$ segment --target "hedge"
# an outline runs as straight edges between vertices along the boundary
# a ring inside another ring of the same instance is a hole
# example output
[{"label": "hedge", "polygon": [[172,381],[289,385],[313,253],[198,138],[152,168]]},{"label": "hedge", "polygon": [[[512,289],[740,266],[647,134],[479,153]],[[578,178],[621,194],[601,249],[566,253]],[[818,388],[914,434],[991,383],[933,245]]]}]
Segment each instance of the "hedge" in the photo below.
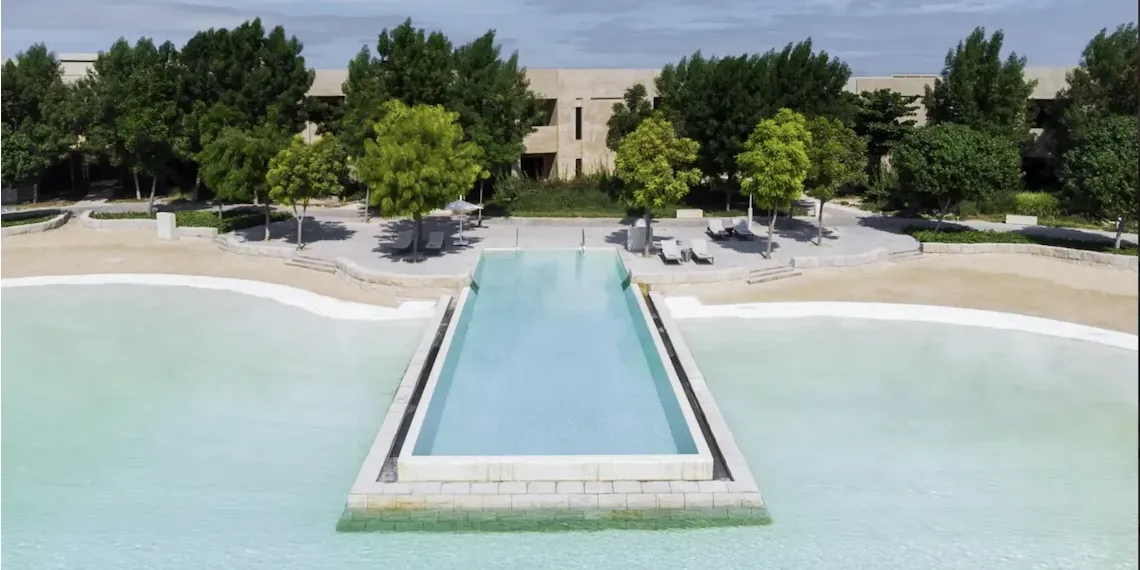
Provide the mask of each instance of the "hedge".
[{"label": "hedge", "polygon": [[1138,253],[1137,245],[1125,242],[1120,249],[1114,249],[1111,242],[1099,240],[1081,240],[1065,239],[1020,233],[965,229],[945,229],[938,231],[909,225],[903,232],[924,243],[976,244],[995,243],[1032,244],[1134,256]]},{"label": "hedge", "polygon": [[0,227],[9,227],[27,225],[49,221],[57,216],[59,214],[53,214],[55,215],[39,216],[4,220],[0,221]]}]

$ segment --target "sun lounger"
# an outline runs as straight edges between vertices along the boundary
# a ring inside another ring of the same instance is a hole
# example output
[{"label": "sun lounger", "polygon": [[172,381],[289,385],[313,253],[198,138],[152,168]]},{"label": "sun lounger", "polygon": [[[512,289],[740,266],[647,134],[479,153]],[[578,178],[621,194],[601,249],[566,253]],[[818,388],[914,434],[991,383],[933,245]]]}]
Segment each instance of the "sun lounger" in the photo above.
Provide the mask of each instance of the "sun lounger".
[{"label": "sun lounger", "polygon": [[713,240],[718,240],[728,238],[730,234],[728,230],[721,219],[717,218],[710,218],[707,222],[707,232]]},{"label": "sun lounger", "polygon": [[400,232],[397,237],[393,245],[393,250],[400,253],[408,251],[413,247],[413,240],[415,233],[412,229],[407,231]]},{"label": "sun lounger", "polygon": [[661,255],[665,263],[674,262],[680,264],[683,260],[681,251],[676,240],[662,240],[661,245]]},{"label": "sun lounger", "polygon": [[754,238],[755,234],[749,230],[746,222],[743,218],[736,220],[733,230],[733,234],[740,239],[750,240]]},{"label": "sun lounger", "polygon": [[693,260],[700,262],[706,262],[710,264],[714,263],[714,257],[710,254],[709,254],[707,246],[708,242],[702,239],[694,239],[690,241],[690,253]]},{"label": "sun lounger", "polygon": [[425,251],[431,253],[438,253],[442,252],[444,241],[444,231],[432,231],[429,235],[428,239],[425,245]]}]

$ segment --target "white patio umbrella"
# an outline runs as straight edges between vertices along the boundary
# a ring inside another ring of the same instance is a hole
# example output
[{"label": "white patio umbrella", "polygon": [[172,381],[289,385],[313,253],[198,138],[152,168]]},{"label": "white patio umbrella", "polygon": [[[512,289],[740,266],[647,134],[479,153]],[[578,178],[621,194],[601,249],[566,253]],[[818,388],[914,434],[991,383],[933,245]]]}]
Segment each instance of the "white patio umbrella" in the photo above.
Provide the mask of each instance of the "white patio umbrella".
[{"label": "white patio umbrella", "polygon": [[[483,206],[470,203],[464,200],[460,199],[447,204],[445,208],[453,213],[465,216],[470,213],[476,211],[481,210]],[[463,236],[463,218],[459,219],[459,233],[456,241],[462,244],[466,244],[466,240]]]}]

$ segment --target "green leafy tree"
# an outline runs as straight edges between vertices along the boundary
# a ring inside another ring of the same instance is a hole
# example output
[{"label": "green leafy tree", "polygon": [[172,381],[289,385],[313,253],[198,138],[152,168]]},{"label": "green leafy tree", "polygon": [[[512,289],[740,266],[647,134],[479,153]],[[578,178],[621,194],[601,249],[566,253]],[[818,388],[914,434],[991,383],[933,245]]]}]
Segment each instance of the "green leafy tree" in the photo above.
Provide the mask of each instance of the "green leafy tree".
[{"label": "green leafy tree", "polygon": [[112,164],[126,166],[133,175],[137,200],[142,198],[139,176],[144,173],[152,178],[148,205],[152,213],[157,184],[170,170],[172,162],[187,154],[187,142],[183,129],[183,121],[179,106],[182,71],[175,46],[169,42],[156,46],[149,38],[141,38],[133,47],[124,39],[117,40],[107,52],[100,53],[89,72],[84,88],[92,91],[90,112],[94,115],[87,118],[90,141],[88,148],[98,154],[105,154]]},{"label": "green leafy tree", "polygon": [[436,105],[418,105],[410,107],[398,100],[391,100],[384,104],[381,120],[374,125],[374,138],[364,140],[364,154],[356,163],[358,177],[371,188],[372,205],[378,206],[383,215],[410,216],[414,222],[413,259],[418,258],[418,245],[423,216],[470,190],[483,170],[482,151],[478,146],[465,140],[456,114]]},{"label": "green leafy tree", "polygon": [[936,230],[940,229],[946,214],[964,200],[981,202],[997,193],[1016,190],[1021,183],[1020,154],[1018,146],[1003,134],[988,134],[960,124],[941,124],[918,129],[907,135],[896,148],[892,158],[893,169],[897,170],[901,187],[922,203],[936,204],[937,221]]},{"label": "green leafy tree", "polygon": [[220,217],[223,203],[261,203],[266,219],[264,239],[270,240],[271,198],[266,180],[270,161],[289,141],[288,134],[278,129],[276,121],[268,120],[251,130],[232,126],[223,127],[219,133],[211,138],[199,156],[202,180],[213,190]]},{"label": "green leafy tree", "polygon": [[1002,61],[1001,54],[1005,35],[999,29],[987,39],[984,28],[978,27],[946,55],[943,71],[932,87],[926,87],[923,100],[929,124],[953,123],[967,126],[975,130],[1004,137],[1018,143],[1028,140],[1030,123],[1030,98],[1036,85],[1036,80],[1025,80],[1024,73],[1026,59],[1012,52]]},{"label": "green leafy tree", "polygon": [[[186,43],[179,56],[184,70],[181,105],[188,145],[186,156],[195,159],[208,142],[211,134],[215,135],[226,126],[251,129],[264,122],[271,112],[280,130],[294,134],[303,128],[311,106],[307,94],[313,82],[314,72],[305,66],[302,44],[279,26],[267,31],[258,18],[231,29],[218,28],[199,32]],[[200,170],[193,189],[196,200],[201,176]]]},{"label": "green leafy tree", "polygon": [[1062,156],[1072,144],[1072,140],[1081,136],[1078,132],[1085,124],[1100,118],[1124,115],[1135,115],[1140,105],[1137,94],[1140,89],[1140,77],[1138,73],[1138,28],[1133,22],[1119,26],[1112,34],[1103,28],[1084,48],[1079,66],[1067,74],[1067,86],[1058,93],[1056,103],[1060,111],[1060,130],[1057,134],[1059,150]]},{"label": "green leafy tree", "polygon": [[1115,247],[1119,249],[1122,231],[1126,222],[1137,220],[1140,201],[1138,177],[1139,160],[1136,117],[1127,114],[1089,119],[1077,133],[1063,157],[1060,175],[1064,189],[1080,206],[1082,211],[1100,219],[1116,220]]},{"label": "green leafy tree", "polygon": [[272,201],[292,206],[297,226],[296,248],[304,249],[303,222],[311,199],[336,195],[340,192],[342,181],[346,174],[345,158],[338,141],[331,137],[324,137],[310,144],[299,136],[295,136],[289,144],[270,160],[267,176],[267,183]]},{"label": "green leafy tree", "polygon": [[[700,170],[690,167],[697,157],[698,144],[694,141],[676,136],[673,125],[660,116],[651,116],[643,121],[635,130],[624,137],[617,151],[616,160],[617,175],[626,185],[627,201],[636,207],[643,208],[648,236],[651,226],[653,209],[676,204],[688,193],[690,187],[700,181]],[[650,250],[650,240],[646,238],[643,254],[648,255]]]},{"label": "green leafy tree", "polygon": [[648,97],[647,88],[642,83],[637,83],[627,89],[624,93],[622,102],[614,103],[611,115],[607,122],[606,146],[612,151],[617,152],[624,137],[633,132],[654,112],[652,102]]},{"label": "green leafy tree", "polygon": [[60,65],[55,55],[42,44],[34,44],[25,51],[17,53],[16,57],[5,62],[0,73],[0,108],[6,137],[12,137],[11,141],[5,141],[3,159],[4,183],[15,185],[32,183],[34,188],[33,200],[38,201],[39,187],[38,183],[47,169],[69,154],[69,149],[76,141],[72,133],[68,102],[70,98],[69,88],[63,83]]},{"label": "green leafy tree", "polygon": [[789,109],[780,109],[773,118],[760,121],[745,143],[744,150],[737,158],[743,192],[751,197],[760,205],[769,209],[766,257],[771,258],[776,210],[780,205],[793,201],[801,196],[810,167],[808,151],[812,144],[812,136],[804,116]]},{"label": "green leafy tree", "polygon": [[718,58],[706,58],[698,52],[674,65],[665,66],[655,83],[661,110],[676,127],[681,135],[695,140],[700,146],[697,165],[713,186],[721,186],[726,192],[726,209],[730,204],[731,196],[737,181],[737,157],[744,149],[744,145],[759,120],[774,116],[780,108],[787,108],[807,116],[823,115],[850,122],[855,110],[853,99],[844,91],[852,72],[846,64],[822,51],[815,52],[809,39],[760,55]]},{"label": "green leafy tree", "polygon": [[818,199],[817,246],[822,244],[823,210],[825,203],[833,199],[841,187],[865,184],[867,180],[865,165],[867,153],[867,141],[837,119],[818,116],[807,120],[807,128],[811,135],[811,144],[807,147],[810,166],[805,183],[810,195]]},{"label": "green leafy tree", "polygon": [[889,155],[891,149],[915,127],[916,121],[913,117],[918,108],[917,102],[919,96],[908,96],[889,89],[880,89],[873,91],[864,91],[858,96],[857,103],[858,110],[854,122],[854,132],[867,140],[868,163],[871,176],[880,176],[883,158]]}]

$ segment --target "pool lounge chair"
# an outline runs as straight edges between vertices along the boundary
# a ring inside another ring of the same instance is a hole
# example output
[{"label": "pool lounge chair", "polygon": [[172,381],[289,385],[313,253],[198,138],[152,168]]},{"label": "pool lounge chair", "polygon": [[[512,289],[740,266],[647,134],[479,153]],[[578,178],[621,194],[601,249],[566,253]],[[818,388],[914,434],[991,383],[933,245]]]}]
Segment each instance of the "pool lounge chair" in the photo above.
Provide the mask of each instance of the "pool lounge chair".
[{"label": "pool lounge chair", "polygon": [[707,222],[707,232],[713,240],[719,240],[728,238],[731,235],[721,219],[717,218],[710,218]]},{"label": "pool lounge chair", "polygon": [[444,231],[431,231],[429,234],[425,247],[425,252],[432,253],[441,253],[444,245]]},{"label": "pool lounge chair", "polygon": [[741,218],[735,221],[733,229],[733,234],[740,239],[749,240],[753,239],[755,235],[748,227],[745,219]]},{"label": "pool lounge chair", "polygon": [[413,245],[413,239],[415,234],[414,230],[407,230],[399,233],[392,247],[395,252],[402,253],[409,251]]},{"label": "pool lounge chair", "polygon": [[667,263],[672,262],[680,264],[683,260],[682,254],[676,240],[662,240],[661,244],[661,255],[664,262]]},{"label": "pool lounge chair", "polygon": [[710,264],[714,264],[714,257],[709,253],[707,248],[708,242],[702,239],[694,239],[690,241],[690,249],[692,260],[699,262],[706,262]]}]

